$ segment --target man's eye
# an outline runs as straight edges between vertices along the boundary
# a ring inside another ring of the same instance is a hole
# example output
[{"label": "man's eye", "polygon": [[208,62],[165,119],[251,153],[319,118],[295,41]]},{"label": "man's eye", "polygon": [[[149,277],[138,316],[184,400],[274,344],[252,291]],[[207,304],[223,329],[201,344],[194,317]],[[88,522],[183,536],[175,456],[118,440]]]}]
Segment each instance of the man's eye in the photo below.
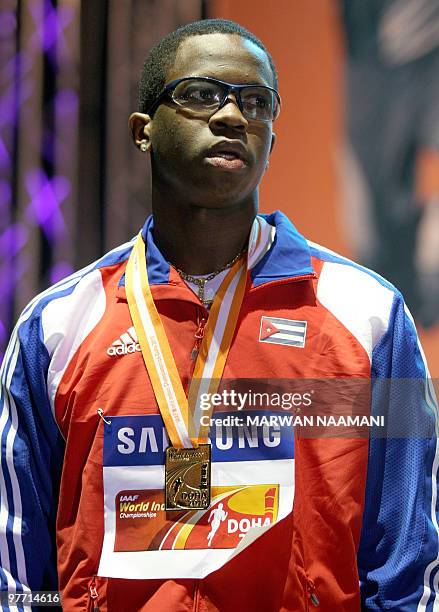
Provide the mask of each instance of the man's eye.
[{"label": "man's eye", "polygon": [[215,96],[213,91],[208,89],[199,89],[199,90],[195,92],[195,96],[198,98],[205,100],[209,100],[214,98]]},{"label": "man's eye", "polygon": [[248,96],[245,101],[247,106],[252,107],[265,108],[269,106],[269,103],[266,97],[262,96],[254,95],[250,96]]},{"label": "man's eye", "polygon": [[199,87],[195,88],[191,88],[187,89],[184,93],[184,99],[189,101],[200,102],[210,102],[216,100],[216,92],[210,88],[202,88]]}]

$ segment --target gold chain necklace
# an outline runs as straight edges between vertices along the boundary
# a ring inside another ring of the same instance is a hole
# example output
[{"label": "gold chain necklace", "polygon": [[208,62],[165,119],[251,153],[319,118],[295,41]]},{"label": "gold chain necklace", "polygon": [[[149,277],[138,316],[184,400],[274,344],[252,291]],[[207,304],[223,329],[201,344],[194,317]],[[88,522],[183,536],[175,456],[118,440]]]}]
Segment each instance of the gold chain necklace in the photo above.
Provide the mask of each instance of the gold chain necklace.
[{"label": "gold chain necklace", "polygon": [[186,273],[173,264],[171,264],[179,274],[186,282],[190,282],[196,285],[198,289],[198,297],[200,300],[206,307],[212,304],[213,300],[209,300],[205,298],[205,289],[206,283],[212,280],[219,274],[227,269],[231,268],[242,256],[247,249],[245,246],[235,257],[218,270],[210,274],[204,278],[198,278],[192,275]]}]

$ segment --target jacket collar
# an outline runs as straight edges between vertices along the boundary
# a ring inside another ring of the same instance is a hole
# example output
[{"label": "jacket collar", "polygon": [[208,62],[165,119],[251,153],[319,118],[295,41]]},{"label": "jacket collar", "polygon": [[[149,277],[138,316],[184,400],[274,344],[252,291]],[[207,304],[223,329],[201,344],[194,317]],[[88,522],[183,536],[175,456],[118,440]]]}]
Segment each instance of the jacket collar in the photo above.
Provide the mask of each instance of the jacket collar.
[{"label": "jacket collar", "polygon": [[[309,247],[305,239],[297,230],[288,218],[280,210],[273,213],[260,215],[271,225],[275,226],[276,232],[274,241],[270,249],[251,271],[252,285],[257,286],[265,283],[283,279],[314,275]],[[149,215],[142,229],[142,236],[147,247],[148,276],[151,286],[167,284],[175,281],[170,265],[164,258],[154,242],[153,235],[153,216]],[[119,285],[125,285],[125,274],[120,281]]]},{"label": "jacket collar", "polygon": [[268,282],[283,279],[314,275],[309,247],[305,239],[297,230],[288,218],[281,211],[276,211],[268,215],[262,215],[268,223],[276,228],[275,238],[271,248],[262,259],[251,271],[253,286],[258,286]]}]

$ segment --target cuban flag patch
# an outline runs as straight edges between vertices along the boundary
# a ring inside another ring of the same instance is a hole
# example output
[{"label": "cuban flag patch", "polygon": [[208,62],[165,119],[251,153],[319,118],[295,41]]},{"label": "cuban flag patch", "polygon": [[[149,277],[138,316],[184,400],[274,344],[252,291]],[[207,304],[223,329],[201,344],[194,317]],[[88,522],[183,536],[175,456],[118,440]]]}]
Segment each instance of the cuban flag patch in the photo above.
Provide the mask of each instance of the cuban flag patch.
[{"label": "cuban flag patch", "polygon": [[307,322],[274,317],[262,316],[261,321],[259,341],[265,343],[282,344],[302,348],[305,346],[305,342],[307,326]]}]

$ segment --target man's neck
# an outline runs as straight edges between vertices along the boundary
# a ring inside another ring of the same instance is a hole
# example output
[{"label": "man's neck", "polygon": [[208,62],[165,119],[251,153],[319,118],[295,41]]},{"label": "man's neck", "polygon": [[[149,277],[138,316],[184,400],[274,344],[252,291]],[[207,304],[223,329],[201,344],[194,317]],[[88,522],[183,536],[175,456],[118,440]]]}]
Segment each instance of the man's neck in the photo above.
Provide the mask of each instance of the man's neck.
[{"label": "man's neck", "polygon": [[233,259],[247,244],[251,227],[257,211],[257,202],[251,201],[233,207],[209,209],[196,206],[185,206],[177,202],[153,206],[154,226],[154,239],[157,246],[165,258],[171,263],[188,274],[195,275],[208,274],[220,269]]}]

